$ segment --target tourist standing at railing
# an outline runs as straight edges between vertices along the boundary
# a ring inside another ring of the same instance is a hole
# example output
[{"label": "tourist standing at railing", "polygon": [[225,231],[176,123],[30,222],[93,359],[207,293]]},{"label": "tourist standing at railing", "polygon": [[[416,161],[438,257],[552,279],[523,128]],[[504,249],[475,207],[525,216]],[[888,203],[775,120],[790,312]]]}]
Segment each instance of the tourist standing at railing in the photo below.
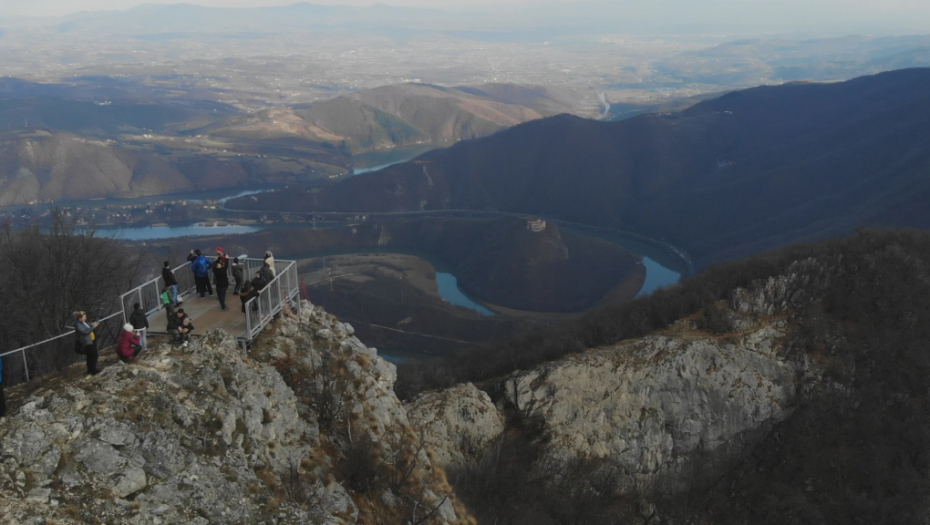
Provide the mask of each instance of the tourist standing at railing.
[{"label": "tourist standing at railing", "polygon": [[132,324],[127,323],[123,326],[123,330],[118,341],[117,348],[117,355],[123,362],[127,362],[138,356],[140,352],[144,349],[142,342],[142,338],[139,331],[135,329]]},{"label": "tourist standing at railing", "polygon": [[265,279],[270,282],[276,275],[275,260],[271,251],[266,251],[265,253],[263,269],[266,265],[270,272],[269,276]]},{"label": "tourist standing at railing", "polygon": [[164,261],[162,272],[162,276],[165,283],[165,287],[170,290],[172,301],[175,307],[179,306],[181,299],[179,296],[178,285],[176,278],[171,269],[169,261]]},{"label": "tourist standing at railing", "polygon": [[141,345],[142,349],[146,349],[146,338],[147,330],[149,327],[149,323],[145,311],[141,308],[140,303],[134,303],[133,307],[133,311],[130,316],[129,322],[133,327],[134,329],[139,331],[141,338]]},{"label": "tourist standing at railing", "polygon": [[243,266],[240,262],[238,257],[234,257],[231,267],[232,273],[235,283],[233,294],[238,294],[242,286],[244,275],[244,271]]},{"label": "tourist standing at railing", "polygon": [[161,295],[161,303],[164,307],[166,311],[167,322],[169,329],[173,319],[175,315],[175,306],[171,298],[170,290],[167,286]]},{"label": "tourist standing at railing", "polygon": [[99,326],[99,322],[87,323],[87,314],[83,311],[78,311],[73,313],[76,321],[74,326],[77,338],[82,345],[86,359],[87,373],[94,375],[100,372],[97,368],[98,354],[95,338],[93,331]]},{"label": "tourist standing at railing", "polygon": [[225,300],[227,290],[229,286],[228,268],[227,266],[228,258],[219,256],[221,252],[218,248],[218,256],[217,258],[213,265],[214,281],[219,302],[222,310],[227,312],[228,308]]},{"label": "tourist standing at railing", "polygon": [[0,418],[5,417],[6,413],[6,403],[5,396],[3,388],[2,375],[2,357],[0,357]]},{"label": "tourist standing at railing", "polygon": [[197,292],[202,299],[206,294],[213,295],[213,291],[209,276],[209,271],[212,265],[211,261],[204,256],[199,249],[197,250],[192,250],[187,259],[191,262],[191,267],[195,280]]}]

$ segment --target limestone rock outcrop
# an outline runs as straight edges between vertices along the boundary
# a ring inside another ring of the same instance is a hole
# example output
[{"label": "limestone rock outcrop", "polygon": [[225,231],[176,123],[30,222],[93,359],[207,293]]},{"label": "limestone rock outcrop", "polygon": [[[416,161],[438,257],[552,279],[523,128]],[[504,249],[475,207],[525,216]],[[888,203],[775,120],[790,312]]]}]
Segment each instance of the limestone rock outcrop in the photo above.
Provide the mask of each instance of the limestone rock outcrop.
[{"label": "limestone rock outcrop", "polygon": [[789,414],[797,387],[797,366],[784,358],[778,341],[784,334],[773,324],[765,324],[734,338],[672,334],[659,335],[594,350],[515,375],[505,385],[506,398],[523,416],[540,420],[549,438],[546,448],[547,459],[561,465],[573,458],[608,458],[634,481],[653,482],[659,475],[676,473],[696,452],[709,452],[765,424],[781,420]]},{"label": "limestone rock outcrop", "polygon": [[436,454],[438,462],[444,466],[460,467],[478,459],[480,455],[505,429],[503,414],[495,406],[487,393],[480,390],[470,383],[466,383],[444,390],[425,393],[418,396],[407,405],[407,412],[411,423],[423,433],[423,439],[431,450]]},{"label": "limestone rock outcrop", "polygon": [[[96,376],[46,378],[0,425],[0,522],[14,524],[54,522],[59,524],[92,522],[137,524],[210,523],[368,523],[374,514],[405,520],[412,511],[417,521],[432,513],[427,523],[469,523],[469,517],[444,480],[443,472],[430,462],[393,391],[395,368],[352,336],[353,329],[305,302],[300,313],[281,318],[248,352],[222,331],[211,332],[184,349],[150,340],[150,349],[133,364],[113,363]],[[415,500],[416,509],[404,504]]]}]

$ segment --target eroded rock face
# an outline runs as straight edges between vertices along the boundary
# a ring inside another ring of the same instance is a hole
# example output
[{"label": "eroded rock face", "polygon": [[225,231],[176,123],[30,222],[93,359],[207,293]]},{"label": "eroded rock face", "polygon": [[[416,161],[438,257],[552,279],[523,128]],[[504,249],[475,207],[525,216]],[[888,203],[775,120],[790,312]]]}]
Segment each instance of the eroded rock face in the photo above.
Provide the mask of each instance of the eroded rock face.
[{"label": "eroded rock face", "polygon": [[[154,524],[161,523],[365,523],[369,518],[356,502],[360,493],[346,485],[345,453],[346,421],[351,421],[351,439],[358,441],[363,435],[375,444],[399,443],[405,437],[421,480],[434,475],[433,466],[420,450],[403,407],[392,391],[396,369],[351,335],[355,330],[305,302],[301,314],[278,320],[275,330],[246,353],[229,334],[212,331],[183,350],[150,339],[149,350],[135,364],[110,363],[100,375],[50,379],[0,424],[0,522],[31,523],[38,517],[62,524],[84,522],[88,517],[108,523]],[[285,357],[312,370],[328,364],[343,388],[334,394],[336,413],[321,426],[322,414],[286,380],[279,360]],[[444,481],[436,483],[389,485],[388,490],[415,492],[420,504],[438,508],[430,523],[465,523],[469,518]]]},{"label": "eroded rock face", "polygon": [[635,482],[650,482],[664,474],[674,474],[696,452],[711,452],[746,432],[787,417],[797,390],[798,365],[784,359],[779,341],[784,334],[775,321],[723,339],[684,330],[590,351],[514,375],[506,384],[506,398],[525,417],[538,419],[550,439],[545,447],[547,460],[558,466],[574,458],[608,458]]},{"label": "eroded rock face", "polygon": [[504,419],[488,395],[470,383],[465,383],[446,390],[425,393],[418,396],[407,405],[407,413],[412,424],[423,432],[423,439],[436,456],[439,463],[445,466],[461,467],[477,459],[482,451],[488,447],[505,429]]}]

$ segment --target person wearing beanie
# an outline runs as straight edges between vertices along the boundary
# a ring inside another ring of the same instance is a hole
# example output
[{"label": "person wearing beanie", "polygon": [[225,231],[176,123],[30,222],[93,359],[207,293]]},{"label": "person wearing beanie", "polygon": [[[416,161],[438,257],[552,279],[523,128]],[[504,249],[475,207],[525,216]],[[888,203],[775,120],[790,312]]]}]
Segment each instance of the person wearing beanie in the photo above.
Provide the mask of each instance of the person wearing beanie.
[{"label": "person wearing beanie", "polygon": [[117,348],[118,357],[124,362],[128,362],[138,356],[142,349],[139,333],[135,329],[132,324],[127,323],[123,326],[123,330],[118,341]]}]

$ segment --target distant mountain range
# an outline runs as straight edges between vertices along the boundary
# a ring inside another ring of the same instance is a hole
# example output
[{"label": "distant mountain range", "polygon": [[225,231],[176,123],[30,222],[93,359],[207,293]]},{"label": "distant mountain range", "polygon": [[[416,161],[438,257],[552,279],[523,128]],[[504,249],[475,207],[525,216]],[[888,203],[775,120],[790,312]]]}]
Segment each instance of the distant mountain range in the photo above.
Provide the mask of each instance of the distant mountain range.
[{"label": "distant mountain range", "polygon": [[296,192],[278,192],[240,204],[257,208],[311,211],[404,211],[424,209],[484,209],[537,214],[609,228],[630,229],[677,244],[694,254],[699,264],[735,258],[797,241],[845,233],[865,225],[930,227],[930,105],[930,69],[909,69],[854,79],[843,83],[796,83],[737,91],[674,114],[650,114],[618,122],[601,122],[563,115],[519,125],[486,138],[463,142],[379,172],[355,177],[316,191],[314,199]]},{"label": "distant mountain range", "polygon": [[541,86],[522,86],[510,84],[492,84],[451,88],[422,84],[401,84],[375,88],[296,108],[266,110],[253,115],[235,118],[204,131],[219,137],[246,138],[259,140],[298,137],[310,141],[331,143],[350,153],[421,143],[446,143],[485,136],[516,124],[571,110],[582,95],[569,89],[558,90]]},{"label": "distant mountain range", "polygon": [[15,79],[0,79],[0,205],[107,197],[129,197],[280,182],[300,182],[348,173],[354,153],[414,144],[447,144],[463,139],[482,137],[513,125],[571,109],[581,95],[567,89],[497,84],[448,88],[418,83],[386,86],[304,106],[276,108],[248,115],[229,105],[186,97],[171,97],[134,82],[80,79],[71,84],[38,84]]}]

